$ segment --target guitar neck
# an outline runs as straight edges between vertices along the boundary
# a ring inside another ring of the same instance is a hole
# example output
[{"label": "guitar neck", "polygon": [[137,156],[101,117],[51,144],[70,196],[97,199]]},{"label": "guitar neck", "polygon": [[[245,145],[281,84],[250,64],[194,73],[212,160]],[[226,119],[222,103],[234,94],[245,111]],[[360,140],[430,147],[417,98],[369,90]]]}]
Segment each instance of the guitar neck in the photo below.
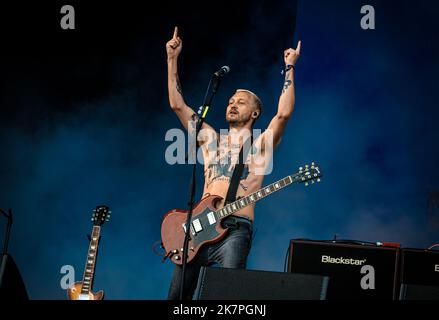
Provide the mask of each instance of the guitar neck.
[{"label": "guitar neck", "polygon": [[264,187],[253,193],[252,193],[245,197],[239,199],[225,206],[216,212],[220,219],[221,218],[228,216],[234,213],[251,204],[255,203],[265,197],[293,183],[300,182],[300,180],[297,173],[286,177]]},{"label": "guitar neck", "polygon": [[100,226],[94,226],[93,228],[90,242],[88,252],[82,283],[81,294],[87,295],[92,289],[93,282],[94,278],[94,274],[96,262],[96,258],[98,250],[99,241],[100,233]]}]

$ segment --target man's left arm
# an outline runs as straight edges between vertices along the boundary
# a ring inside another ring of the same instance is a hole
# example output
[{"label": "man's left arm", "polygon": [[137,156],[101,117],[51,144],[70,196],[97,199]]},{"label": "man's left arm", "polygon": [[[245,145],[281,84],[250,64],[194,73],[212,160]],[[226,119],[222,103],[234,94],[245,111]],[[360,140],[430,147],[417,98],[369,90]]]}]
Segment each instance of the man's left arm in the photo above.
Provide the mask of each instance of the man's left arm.
[{"label": "man's left arm", "polygon": [[273,138],[273,147],[275,148],[280,142],[287,123],[291,116],[294,108],[295,100],[294,67],[300,55],[301,41],[299,41],[296,49],[290,48],[284,51],[285,73],[285,79],[279,101],[277,113],[271,121],[267,129],[270,130]]}]

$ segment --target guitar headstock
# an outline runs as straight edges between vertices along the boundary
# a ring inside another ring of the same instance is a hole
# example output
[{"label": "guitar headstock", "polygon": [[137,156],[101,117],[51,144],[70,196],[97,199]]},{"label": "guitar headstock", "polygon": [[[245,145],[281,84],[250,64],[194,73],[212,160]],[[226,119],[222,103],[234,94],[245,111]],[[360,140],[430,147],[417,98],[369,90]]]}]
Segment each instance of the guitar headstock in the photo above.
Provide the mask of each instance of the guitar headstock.
[{"label": "guitar headstock", "polygon": [[294,175],[294,179],[298,181],[297,182],[301,183],[305,183],[305,186],[307,186],[311,183],[312,184],[316,182],[320,182],[320,178],[322,177],[322,173],[320,169],[318,164],[317,164],[313,162],[309,165],[307,164],[304,166],[300,167],[298,172]]},{"label": "guitar headstock", "polygon": [[107,220],[108,222],[111,215],[111,212],[109,207],[104,205],[99,205],[101,206],[95,206],[97,207],[93,210],[92,221],[94,226],[99,226],[103,225]]}]

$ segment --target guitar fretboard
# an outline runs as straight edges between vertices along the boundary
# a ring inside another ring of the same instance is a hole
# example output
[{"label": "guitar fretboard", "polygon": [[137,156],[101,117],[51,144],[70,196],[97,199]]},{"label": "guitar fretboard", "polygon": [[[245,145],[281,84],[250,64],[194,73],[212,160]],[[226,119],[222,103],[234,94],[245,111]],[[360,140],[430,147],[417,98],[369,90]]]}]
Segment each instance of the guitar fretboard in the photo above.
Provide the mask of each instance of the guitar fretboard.
[{"label": "guitar fretboard", "polygon": [[284,178],[266,186],[253,193],[252,193],[245,197],[239,199],[225,206],[221,209],[216,212],[218,218],[222,218],[232,214],[249,205],[256,202],[265,197],[293,183],[300,181],[297,174],[293,174],[295,175],[290,175]]},{"label": "guitar fretboard", "polygon": [[97,253],[100,234],[100,226],[94,226],[92,232],[86,263],[83,277],[82,281],[82,285],[81,294],[89,294],[92,288]]}]

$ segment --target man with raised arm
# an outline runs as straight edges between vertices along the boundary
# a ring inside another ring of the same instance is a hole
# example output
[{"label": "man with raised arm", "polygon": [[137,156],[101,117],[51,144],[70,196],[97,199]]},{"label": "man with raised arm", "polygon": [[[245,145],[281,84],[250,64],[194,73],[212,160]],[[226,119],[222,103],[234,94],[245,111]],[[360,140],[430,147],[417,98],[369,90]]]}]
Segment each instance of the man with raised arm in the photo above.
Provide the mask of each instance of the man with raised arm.
[{"label": "man with raised arm", "polygon": [[[254,124],[261,114],[262,110],[262,102],[255,93],[246,89],[237,89],[235,93],[231,96],[226,107],[225,114],[229,127],[227,134],[220,134],[208,124],[204,123],[198,137],[198,142],[204,158],[204,184],[203,197],[210,195],[219,195],[224,199],[216,204],[217,209],[223,207],[235,165],[238,159],[241,148],[251,134]],[[236,194],[236,198],[244,197],[258,190],[261,186],[269,164],[272,160],[273,150],[280,142],[287,123],[293,112],[295,101],[294,78],[294,67],[300,55],[301,42],[299,41],[296,49],[289,48],[284,51],[284,59],[285,65],[284,74],[285,78],[279,99],[278,108],[268,127],[264,132],[254,139],[252,151],[245,161],[245,165]],[[252,227],[254,219],[254,204],[245,207],[223,220],[223,226],[230,228],[227,236],[220,241],[202,248],[197,257],[186,266],[186,273],[184,286],[183,299],[191,299],[196,287],[200,267],[217,263],[223,268],[245,268],[252,240]],[[181,52],[183,43],[178,34],[178,28],[175,27],[173,37],[166,44],[168,72],[168,89],[170,106],[186,129],[193,130],[197,115],[185,102],[178,75],[178,58]],[[181,266],[177,265],[173,277],[169,291],[168,299],[179,299],[179,293],[181,281]]]}]

